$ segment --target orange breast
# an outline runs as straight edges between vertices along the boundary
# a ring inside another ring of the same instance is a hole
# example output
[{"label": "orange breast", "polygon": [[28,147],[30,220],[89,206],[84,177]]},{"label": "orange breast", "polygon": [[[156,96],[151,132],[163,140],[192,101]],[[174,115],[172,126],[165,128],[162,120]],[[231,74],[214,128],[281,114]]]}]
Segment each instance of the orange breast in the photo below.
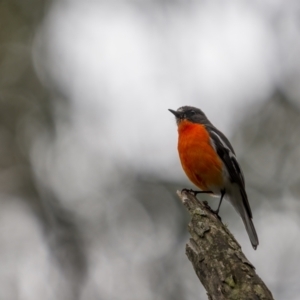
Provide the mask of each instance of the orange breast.
[{"label": "orange breast", "polygon": [[222,170],[222,162],[210,143],[210,138],[208,133],[205,129],[203,125],[194,123],[187,121],[181,121],[178,127],[179,138],[178,139],[178,150],[182,166],[189,179],[198,187],[202,190],[210,190],[216,187],[222,187],[223,183]]}]

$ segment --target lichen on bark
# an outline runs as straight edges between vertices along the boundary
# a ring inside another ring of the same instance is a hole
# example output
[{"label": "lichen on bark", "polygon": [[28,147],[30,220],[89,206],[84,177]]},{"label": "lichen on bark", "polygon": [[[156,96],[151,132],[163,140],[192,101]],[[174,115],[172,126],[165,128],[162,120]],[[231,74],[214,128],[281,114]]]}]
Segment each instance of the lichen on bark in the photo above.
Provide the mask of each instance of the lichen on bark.
[{"label": "lichen on bark", "polygon": [[225,225],[221,221],[209,207],[208,205],[197,200],[195,196],[188,192],[178,192],[177,193],[182,202],[189,212],[191,216],[191,220],[188,227],[191,237],[186,246],[186,254],[191,262],[198,277],[207,292],[208,299],[215,300],[273,300],[273,296],[260,277],[256,274],[254,266],[250,263],[242,251],[241,247]]}]

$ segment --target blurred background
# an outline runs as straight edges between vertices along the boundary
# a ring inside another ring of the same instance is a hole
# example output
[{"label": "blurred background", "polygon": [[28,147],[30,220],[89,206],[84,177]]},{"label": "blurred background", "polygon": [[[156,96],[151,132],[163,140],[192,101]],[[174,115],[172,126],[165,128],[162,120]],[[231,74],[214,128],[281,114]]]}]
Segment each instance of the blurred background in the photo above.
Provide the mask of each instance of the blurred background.
[{"label": "blurred background", "polygon": [[[243,168],[260,243],[257,251],[253,251],[240,218],[228,202],[222,205],[221,216],[242,246],[246,255],[277,299],[299,299],[300,254],[300,58],[300,2],[295,0],[256,1],[187,1],[19,0],[1,0],[0,8],[0,299],[127,300],[208,299],[185,254],[185,245],[189,237],[187,231],[188,215],[176,196],[176,189],[192,188],[181,168],[177,152],[177,134],[174,116],[167,111],[188,104],[201,108],[212,122],[230,138]],[[213,208],[219,201],[207,197]]]}]

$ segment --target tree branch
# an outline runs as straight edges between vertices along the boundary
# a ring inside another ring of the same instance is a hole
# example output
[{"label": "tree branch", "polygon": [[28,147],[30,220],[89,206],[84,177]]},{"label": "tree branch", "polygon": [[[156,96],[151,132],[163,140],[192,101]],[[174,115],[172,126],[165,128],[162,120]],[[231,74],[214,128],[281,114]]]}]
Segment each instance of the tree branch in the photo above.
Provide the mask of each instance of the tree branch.
[{"label": "tree branch", "polygon": [[226,227],[211,210],[207,203],[203,203],[199,201],[191,193],[176,191],[182,202],[189,212],[192,218],[188,226],[191,237],[186,246],[186,253],[193,266],[198,277],[206,290],[210,300],[263,300],[273,300],[273,296],[264,283],[256,273],[254,267],[247,259],[241,250],[241,247]]}]

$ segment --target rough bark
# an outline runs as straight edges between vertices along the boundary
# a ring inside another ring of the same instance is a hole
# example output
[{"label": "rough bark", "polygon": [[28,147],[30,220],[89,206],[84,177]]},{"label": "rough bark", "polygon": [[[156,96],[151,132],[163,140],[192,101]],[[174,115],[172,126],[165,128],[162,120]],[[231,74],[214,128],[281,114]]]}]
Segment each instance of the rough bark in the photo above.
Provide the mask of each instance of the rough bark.
[{"label": "rough bark", "polygon": [[182,202],[189,212],[191,216],[191,220],[188,226],[191,237],[190,241],[186,244],[186,253],[194,268],[197,275],[208,294],[208,299],[213,300],[269,300],[273,299],[272,294],[264,283],[256,273],[254,266],[250,263],[242,252],[241,247],[227,228],[210,209],[208,205],[197,200],[195,196],[187,192],[181,192],[177,192]]}]

